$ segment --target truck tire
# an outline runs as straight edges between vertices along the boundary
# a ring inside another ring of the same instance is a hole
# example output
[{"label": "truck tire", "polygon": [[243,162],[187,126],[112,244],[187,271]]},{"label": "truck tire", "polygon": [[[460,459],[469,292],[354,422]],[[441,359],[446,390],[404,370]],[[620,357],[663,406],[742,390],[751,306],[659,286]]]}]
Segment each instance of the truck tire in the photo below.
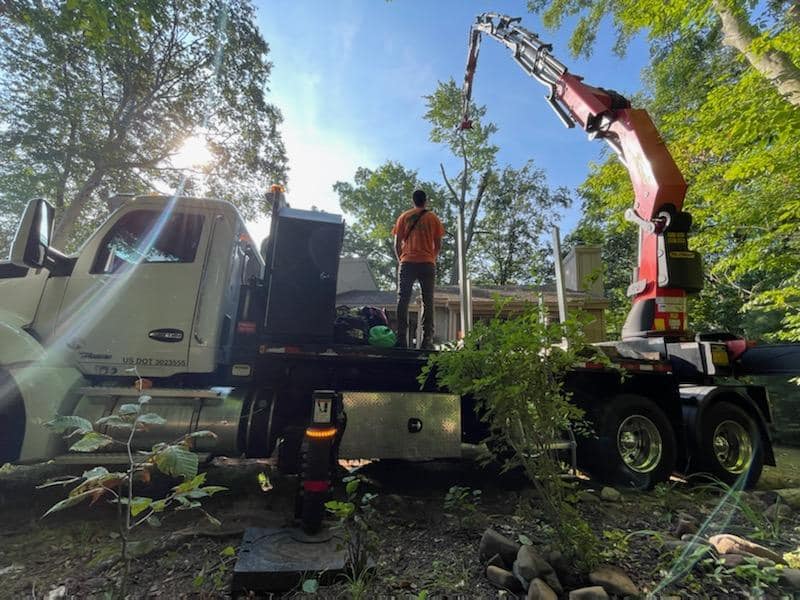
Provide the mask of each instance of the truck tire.
[{"label": "truck tire", "polygon": [[697,457],[697,471],[707,473],[729,485],[733,485],[742,477],[745,490],[751,488],[757,483],[763,468],[763,451],[761,435],[757,422],[745,411],[735,404],[725,401],[719,401],[706,409],[703,414],[700,429],[699,451]]},{"label": "truck tire", "polygon": [[652,401],[642,396],[630,394],[622,394],[612,398],[595,423],[595,437],[577,441],[579,464],[595,478],[607,484],[646,489],[650,489],[658,483],[668,480],[674,469],[677,457],[677,445],[673,428],[663,411]]},{"label": "truck tire", "polygon": [[0,369],[0,465],[18,460],[24,439],[26,423],[25,409],[23,399],[13,379],[7,371]]}]

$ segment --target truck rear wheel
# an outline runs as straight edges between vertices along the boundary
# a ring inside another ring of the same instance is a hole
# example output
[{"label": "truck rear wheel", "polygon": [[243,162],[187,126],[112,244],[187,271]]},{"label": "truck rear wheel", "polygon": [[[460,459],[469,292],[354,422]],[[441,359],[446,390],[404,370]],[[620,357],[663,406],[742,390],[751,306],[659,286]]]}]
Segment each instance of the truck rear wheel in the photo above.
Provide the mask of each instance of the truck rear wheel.
[{"label": "truck rear wheel", "polygon": [[730,402],[720,401],[707,408],[702,417],[700,428],[700,450],[697,457],[697,464],[699,471],[708,473],[729,485],[734,485],[740,478],[744,478],[744,486],[747,490],[756,484],[761,474],[763,466],[763,451],[760,431],[757,423],[746,411]]},{"label": "truck rear wheel", "polygon": [[13,379],[7,371],[0,369],[0,465],[18,460],[24,439],[26,423],[25,409],[22,397]]},{"label": "truck rear wheel", "polygon": [[672,473],[676,462],[676,440],[672,426],[663,411],[652,401],[642,396],[625,394],[614,397],[603,411],[595,426],[596,437],[579,441],[578,448],[579,463],[596,478],[605,483],[642,489],[648,489],[668,479]]}]

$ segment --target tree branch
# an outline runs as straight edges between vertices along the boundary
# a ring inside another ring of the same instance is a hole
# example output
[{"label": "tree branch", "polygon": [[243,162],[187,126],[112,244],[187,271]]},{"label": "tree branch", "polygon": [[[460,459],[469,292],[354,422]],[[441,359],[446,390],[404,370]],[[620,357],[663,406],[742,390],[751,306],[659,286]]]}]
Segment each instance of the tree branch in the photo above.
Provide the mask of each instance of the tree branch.
[{"label": "tree branch", "polygon": [[746,58],[753,68],[768,80],[787,101],[796,107],[800,107],[800,69],[785,52],[773,49],[762,52],[755,52],[752,48],[752,44],[759,34],[758,30],[749,22],[745,16],[729,6],[722,0],[713,0],[713,6],[720,18],[724,36],[723,41],[724,45],[734,48]]}]

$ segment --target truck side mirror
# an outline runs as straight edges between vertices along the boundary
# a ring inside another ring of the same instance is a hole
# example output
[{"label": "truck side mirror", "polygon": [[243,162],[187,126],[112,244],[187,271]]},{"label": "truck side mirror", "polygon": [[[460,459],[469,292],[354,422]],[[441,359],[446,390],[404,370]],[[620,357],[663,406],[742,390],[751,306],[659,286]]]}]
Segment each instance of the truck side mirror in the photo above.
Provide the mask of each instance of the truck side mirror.
[{"label": "truck side mirror", "polygon": [[23,215],[11,246],[10,261],[18,266],[38,269],[44,267],[48,256],[53,228],[55,211],[52,205],[43,199],[32,199],[28,204]]}]

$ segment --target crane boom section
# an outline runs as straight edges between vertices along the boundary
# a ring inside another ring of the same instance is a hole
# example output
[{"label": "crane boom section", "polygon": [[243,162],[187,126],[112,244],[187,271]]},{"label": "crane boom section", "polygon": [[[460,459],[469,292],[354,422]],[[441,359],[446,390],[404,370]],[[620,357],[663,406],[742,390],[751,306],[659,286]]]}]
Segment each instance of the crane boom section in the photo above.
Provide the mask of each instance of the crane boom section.
[{"label": "crane boom section", "polygon": [[682,211],[687,184],[646,110],[632,108],[628,100],[614,91],[588,85],[551,54],[552,46],[519,24],[520,19],[494,13],[485,13],[477,17],[470,31],[468,60],[464,80],[462,130],[472,127],[469,116],[474,77],[482,35],[487,35],[505,45],[523,70],[549,90],[545,98],[564,125],[568,127],[580,126],[591,139],[601,139],[610,145],[628,171],[634,192],[633,206],[626,211],[625,218],[639,226],[639,259],[628,294],[633,297],[634,306],[623,331],[623,337],[665,335],[682,336],[687,329],[685,296],[702,288],[702,271],[699,256],[688,249],[686,238],[691,221],[690,215]]}]

